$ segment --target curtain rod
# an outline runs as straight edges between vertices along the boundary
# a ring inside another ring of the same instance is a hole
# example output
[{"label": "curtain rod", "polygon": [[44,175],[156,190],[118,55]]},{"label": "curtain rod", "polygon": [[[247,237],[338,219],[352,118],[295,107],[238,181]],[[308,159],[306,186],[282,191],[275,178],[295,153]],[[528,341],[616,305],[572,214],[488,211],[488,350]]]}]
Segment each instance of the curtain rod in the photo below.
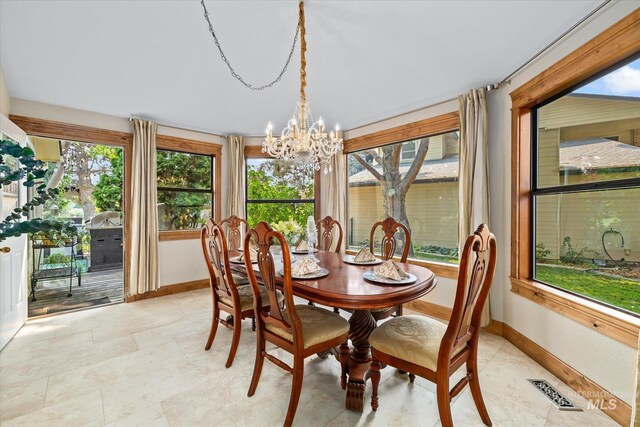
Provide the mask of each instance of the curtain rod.
[{"label": "curtain rod", "polygon": [[491,84],[486,87],[487,91],[495,90],[510,82],[513,77],[522,70],[541,56],[548,50],[581,25],[589,19],[612,1],[613,0],[605,0],[593,10],[556,38],[515,70],[503,79],[498,84]]},{"label": "curtain rod", "polygon": [[[227,138],[230,134],[214,133],[210,131],[201,130],[190,128],[182,127],[171,125],[156,121],[157,125],[162,127],[198,133],[201,133],[216,136],[223,138]],[[145,117],[131,115],[128,119],[129,123],[136,119],[145,120],[151,120],[143,118]]]}]

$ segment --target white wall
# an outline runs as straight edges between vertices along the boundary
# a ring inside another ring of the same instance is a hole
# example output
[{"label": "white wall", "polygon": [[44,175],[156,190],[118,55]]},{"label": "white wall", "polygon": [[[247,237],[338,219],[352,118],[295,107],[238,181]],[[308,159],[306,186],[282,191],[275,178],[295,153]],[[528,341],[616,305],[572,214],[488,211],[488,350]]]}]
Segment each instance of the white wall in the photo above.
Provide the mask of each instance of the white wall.
[{"label": "white wall", "polygon": [[[163,286],[208,278],[208,274],[202,255],[199,239],[188,240],[164,241],[159,243],[159,264],[160,284]],[[113,116],[14,98],[11,98],[11,114],[20,115],[112,130],[131,133],[131,124],[127,118]],[[165,135],[186,138],[223,145],[222,152],[222,184],[221,205],[223,216],[226,211],[226,202],[228,186],[227,182],[229,174],[227,159],[227,146],[226,139],[222,136],[159,126],[158,133]]]},{"label": "white wall", "polygon": [[6,117],[8,117],[10,112],[10,97],[9,93],[5,79],[3,70],[0,65],[0,113]]},{"label": "white wall", "polygon": [[638,2],[620,1],[612,4],[586,24],[512,79],[512,83],[497,91],[489,93],[489,137],[490,153],[491,228],[498,240],[499,258],[491,297],[492,307],[503,306],[503,313],[498,318],[546,349],[569,365],[628,403],[634,400],[635,372],[637,360],[636,350],[540,305],[511,293],[508,277],[510,269],[510,196],[511,186],[510,173],[511,151],[510,92],[514,90],[637,8]]}]

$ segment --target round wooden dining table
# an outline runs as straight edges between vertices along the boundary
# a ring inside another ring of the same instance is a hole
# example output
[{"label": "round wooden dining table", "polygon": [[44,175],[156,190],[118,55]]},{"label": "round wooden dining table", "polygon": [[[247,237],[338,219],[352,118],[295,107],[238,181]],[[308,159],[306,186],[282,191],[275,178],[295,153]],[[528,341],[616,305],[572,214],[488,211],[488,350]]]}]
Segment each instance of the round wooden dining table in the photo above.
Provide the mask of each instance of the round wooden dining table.
[{"label": "round wooden dining table", "polygon": [[[292,284],[294,295],[319,304],[351,311],[349,337],[351,344],[348,366],[348,378],[346,382],[346,409],[363,412],[364,406],[364,397],[367,375],[371,360],[369,337],[377,325],[371,310],[387,308],[412,301],[430,292],[435,288],[437,281],[434,273],[425,267],[406,263],[395,262],[401,269],[416,276],[417,280],[413,283],[406,285],[388,285],[371,282],[362,277],[365,272],[373,269],[372,265],[354,265],[343,261],[344,255],[333,252],[320,251],[314,254],[319,260],[319,265],[330,271],[327,276],[317,279],[304,280],[292,278]],[[232,264],[232,270],[246,276],[246,270],[244,264]],[[299,259],[305,255],[294,255]],[[274,253],[274,259],[278,254]],[[334,354],[339,355],[337,350]]]}]

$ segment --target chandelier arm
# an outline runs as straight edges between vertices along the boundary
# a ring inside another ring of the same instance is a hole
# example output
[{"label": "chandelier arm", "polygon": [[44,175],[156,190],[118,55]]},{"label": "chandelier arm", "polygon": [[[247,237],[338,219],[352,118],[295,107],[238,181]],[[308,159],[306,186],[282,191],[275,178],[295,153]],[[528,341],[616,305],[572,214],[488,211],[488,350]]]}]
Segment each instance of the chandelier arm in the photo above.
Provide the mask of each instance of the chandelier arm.
[{"label": "chandelier arm", "polygon": [[213,28],[213,26],[209,18],[209,14],[205,4],[204,0],[200,0],[204,11],[204,16],[215,44],[220,54],[221,59],[225,62],[230,71],[232,76],[242,83],[246,87],[254,91],[260,91],[271,87],[281,80],[288,67],[293,55],[298,38],[300,29],[300,20],[298,23],[291,49],[284,66],[276,78],[269,83],[259,86],[255,86],[245,81],[234,69],[224,53]]}]

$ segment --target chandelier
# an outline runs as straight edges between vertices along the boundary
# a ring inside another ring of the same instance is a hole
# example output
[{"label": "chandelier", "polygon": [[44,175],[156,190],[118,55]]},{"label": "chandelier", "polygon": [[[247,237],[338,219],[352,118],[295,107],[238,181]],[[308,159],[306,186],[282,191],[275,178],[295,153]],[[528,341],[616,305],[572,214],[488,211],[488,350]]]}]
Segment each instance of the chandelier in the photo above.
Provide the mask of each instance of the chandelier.
[{"label": "chandelier", "polygon": [[269,122],[266,131],[266,137],[262,145],[262,152],[267,153],[274,158],[293,161],[303,164],[312,165],[315,170],[322,170],[326,174],[332,171],[331,158],[343,149],[343,142],[338,125],[327,134],[322,118],[314,122],[307,101],[305,92],[306,82],[306,49],[304,3],[299,2],[299,26],[301,45],[300,86],[300,98],[293,116],[289,121],[279,137],[273,137],[273,124]]}]

